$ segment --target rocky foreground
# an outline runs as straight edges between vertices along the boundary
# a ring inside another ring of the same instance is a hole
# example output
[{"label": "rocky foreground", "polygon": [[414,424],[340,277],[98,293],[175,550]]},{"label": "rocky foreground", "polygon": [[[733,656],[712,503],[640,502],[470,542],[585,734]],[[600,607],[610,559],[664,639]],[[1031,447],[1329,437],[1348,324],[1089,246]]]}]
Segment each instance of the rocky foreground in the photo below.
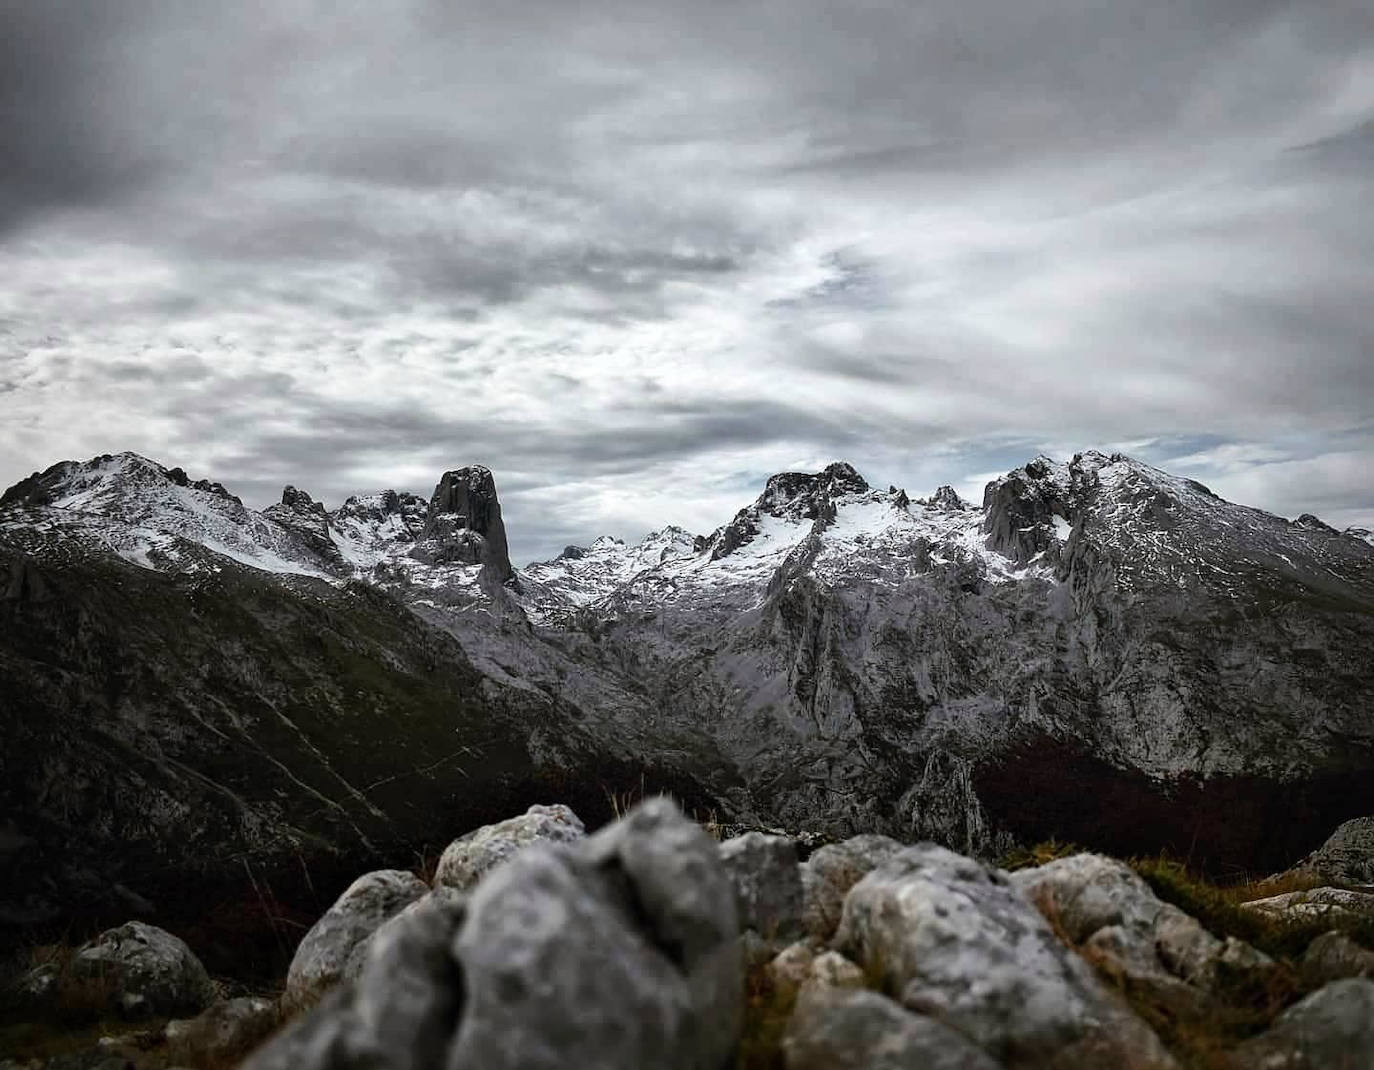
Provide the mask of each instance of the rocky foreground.
[{"label": "rocky foreground", "polygon": [[361,875],[301,940],[279,997],[222,999],[190,948],[163,930],[134,921],[21,978],[11,995],[37,1015],[80,997],[130,1018],[182,1016],[161,1027],[101,1039],[95,1049],[0,1068],[243,1067],[247,1070],[350,1068],[574,1068],[696,1070],[778,1067],[794,1070],[1062,1068],[1366,1068],[1374,1066],[1374,952],[1359,943],[1374,933],[1374,876],[1374,817],[1349,822],[1289,875],[1307,887],[1241,907],[1263,933],[1322,932],[1293,956],[1273,956],[1234,935],[1211,932],[1117,859],[1084,852],[1008,872],[930,843],[905,846],[885,836],[864,835],[822,847],[800,862],[794,841],[756,831],[718,843],[666,798],[655,798],[590,836],[567,806],[541,806],[453,841],[428,880],[394,869]]}]

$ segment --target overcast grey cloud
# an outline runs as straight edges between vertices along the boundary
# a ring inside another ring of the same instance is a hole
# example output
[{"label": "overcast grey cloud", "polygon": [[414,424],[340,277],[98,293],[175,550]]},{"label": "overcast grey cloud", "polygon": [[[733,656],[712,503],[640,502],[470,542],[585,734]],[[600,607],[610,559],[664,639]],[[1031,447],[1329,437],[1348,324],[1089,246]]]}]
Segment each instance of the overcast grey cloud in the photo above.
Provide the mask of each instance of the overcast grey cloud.
[{"label": "overcast grey cloud", "polygon": [[1374,11],[1365,0],[1202,0],[1096,4],[1073,0],[885,2],[388,3],[0,0],[0,484],[61,459],[129,448],[223,481],[260,506],[289,481],[331,501],[389,485],[427,492],[441,469],[479,460],[496,470],[517,558],[543,556],[606,531],[631,537],[663,522],[709,530],[752,496],[767,473],[847,458],[873,479],[923,493],[946,481],[966,491],[1036,452],[1118,447],[1203,480],[1227,496],[1289,515],[1311,510],[1337,526],[1374,520]]}]

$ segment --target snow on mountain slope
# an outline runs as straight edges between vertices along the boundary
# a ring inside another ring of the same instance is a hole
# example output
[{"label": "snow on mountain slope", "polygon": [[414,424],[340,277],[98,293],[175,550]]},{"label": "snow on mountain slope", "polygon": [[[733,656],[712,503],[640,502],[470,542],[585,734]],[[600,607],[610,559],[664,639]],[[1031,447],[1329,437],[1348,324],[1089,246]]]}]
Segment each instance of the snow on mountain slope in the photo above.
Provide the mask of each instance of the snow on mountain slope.
[{"label": "snow on mountain slope", "polygon": [[886,491],[871,488],[851,466],[839,462],[818,473],[781,473],[771,478],[758,498],[708,538],[694,541],[680,529],[666,529],[629,548],[617,540],[602,539],[586,550],[571,548],[557,559],[524,569],[521,577],[532,580],[523,603],[536,621],[553,622],[567,604],[611,613],[650,609],[657,605],[696,604],[735,611],[760,602],[775,584],[805,572],[834,587],[868,584],[890,588],[942,565],[965,565],[992,583],[1049,575],[1038,562],[1019,565],[986,547],[982,513],[945,486],[929,500],[912,500],[895,486]]},{"label": "snow on mountain slope", "polygon": [[0,506],[25,506],[38,511],[38,519],[6,518],[4,524],[56,529],[95,540],[141,567],[175,568],[180,556],[175,551],[175,538],[184,539],[237,562],[270,572],[328,577],[332,574],[326,564],[295,535],[280,524],[248,508],[217,483],[190,480],[180,468],[168,469],[136,454],[127,452],[97,457],[88,462],[63,462],[14,486],[0,500]]},{"label": "snow on mountain slope", "polygon": [[519,571],[525,594],[524,603],[538,616],[589,604],[611,593],[645,571],[692,556],[699,548],[699,539],[680,527],[670,526],[649,534],[637,544],[630,544],[611,536],[602,536],[586,547],[569,546],[555,559],[531,564]]},{"label": "snow on mountain slope", "polygon": [[[1070,561],[1091,553],[1111,562],[1113,583],[1120,589],[1199,584],[1238,595],[1251,589],[1256,574],[1320,589],[1374,591],[1367,532],[1337,532],[1311,516],[1291,521],[1222,500],[1202,485],[1128,458],[1088,451],[1062,463],[1040,457],[988,484],[981,509],[964,502],[947,486],[928,499],[909,499],[905,491],[873,489],[851,466],[838,462],[817,473],[781,473],[769,479],[760,496],[707,538],[668,526],[631,545],[609,536],[515,572],[510,594],[536,624],[561,625],[578,612],[620,614],[676,604],[738,613],[803,574],[834,588],[862,585],[890,589],[937,569],[962,569],[973,584],[1067,578]],[[494,555],[498,580],[510,575],[494,482],[489,471],[476,466],[447,473],[435,492],[444,502],[440,515],[423,496],[390,490],[351,498],[332,511],[290,486],[278,505],[254,512],[222,487],[128,452],[55,465],[7,490],[0,505],[24,507],[24,516],[8,510],[0,524],[35,535],[58,530],[145,567],[176,571],[204,566],[179,540],[268,572],[379,583],[419,600],[468,605],[487,602],[482,565]]]},{"label": "snow on mountain slope", "polygon": [[[214,566],[203,550],[270,573],[319,577],[338,584],[353,579],[421,591],[443,602],[479,600],[482,565],[475,557],[486,546],[483,537],[464,528],[465,517],[450,517],[446,532],[430,531],[431,503],[416,495],[391,491],[349,499],[332,514],[305,492],[286,486],[281,502],[258,513],[217,483],[190,480],[185,473],[128,452],[79,462],[62,462],[15,485],[0,498],[0,526],[17,542],[36,552],[46,536],[63,540],[66,553],[75,545],[105,549],[139,566],[162,571],[196,571]],[[465,479],[477,470],[458,469]]]},{"label": "snow on mountain slope", "polygon": [[1361,540],[1345,537],[1310,515],[1293,521],[1224,500],[1197,481],[1176,476],[1123,455],[1086,451],[1061,464],[1042,457],[987,485],[983,522],[990,548],[1016,561],[1055,559],[1066,565],[1065,554],[1089,550],[1112,563],[1114,586],[1127,591],[1169,585],[1184,589],[1199,585],[1236,597],[1249,597],[1258,578],[1270,582],[1298,582],[1316,589],[1353,588],[1374,596],[1370,556]]},{"label": "snow on mountain slope", "polygon": [[428,513],[428,501],[417,495],[389,490],[376,494],[349,497],[341,507],[329,514],[330,535],[345,559],[360,571],[370,571],[379,564],[407,555],[423,533]]}]

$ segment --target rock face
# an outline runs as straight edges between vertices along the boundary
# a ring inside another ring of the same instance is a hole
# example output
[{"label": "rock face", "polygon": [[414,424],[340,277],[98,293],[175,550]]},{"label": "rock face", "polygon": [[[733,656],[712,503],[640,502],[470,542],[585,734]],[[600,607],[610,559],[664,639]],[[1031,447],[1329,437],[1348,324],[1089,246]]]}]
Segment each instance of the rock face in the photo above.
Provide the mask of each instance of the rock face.
[{"label": "rock face", "polygon": [[709,540],[710,559],[716,561],[728,556],[752,541],[768,518],[812,522],[812,532],[822,531],[836,520],[837,500],[845,496],[867,492],[869,488],[865,480],[847,463],[835,463],[818,473],[786,472],[771,476],[755,504],[740,511],[731,522],[720,529]]},{"label": "rock face", "polygon": [[[996,856],[1008,843],[1057,836],[1123,854],[1172,848],[1218,868],[1277,869],[1310,850],[1339,820],[1374,807],[1374,747],[1366,726],[1374,669],[1364,652],[1374,640],[1374,561],[1362,542],[1225,502],[1201,485],[1122,456],[1087,452],[1065,463],[1039,459],[989,484],[982,509],[960,509],[947,495],[926,501],[872,488],[840,469],[777,478],[698,552],[645,568],[597,596],[583,569],[540,566],[541,593],[526,608],[592,661],[636,673],[666,717],[684,725],[708,720],[750,783],[754,804],[774,822],[842,837],[867,830]],[[551,608],[561,590],[576,611]]]},{"label": "rock face", "polygon": [[263,511],[263,516],[271,519],[296,536],[304,546],[337,569],[346,570],[347,566],[339,549],[331,536],[329,516],[323,504],[314,500],[308,493],[287,484],[283,490],[280,503]]},{"label": "rock face", "polygon": [[1238,1070],[1364,1070],[1374,1064],[1374,981],[1360,978],[1335,981],[1302,1000],[1283,1013],[1268,1032],[1240,1046],[1235,1054],[1234,1063]]},{"label": "rock face", "polygon": [[284,1003],[291,1008],[305,1007],[317,1002],[323,994],[344,980],[353,978],[360,972],[369,940],[383,924],[429,891],[428,885],[412,874],[394,869],[367,873],[355,880],[303,938],[295,953],[287,975]]},{"label": "rock face", "polygon": [[84,888],[123,885],[150,900],[232,856],[282,872],[331,858],[348,874],[448,842],[454,828],[472,827],[556,793],[591,821],[641,772],[694,807],[750,826],[809,830],[835,840],[866,832],[935,840],[984,857],[1051,835],[1122,855],[1170,848],[1213,868],[1271,872],[1310,852],[1340,821],[1374,811],[1374,744],[1367,723],[1374,678],[1374,548],[1357,538],[1225,502],[1204,487],[1120,455],[1085,452],[1064,463],[1040,458],[991,483],[979,508],[942,491],[926,500],[872,487],[848,464],[770,478],[761,495],[708,538],[665,527],[634,547],[610,540],[514,574],[493,476],[476,465],[446,472],[429,500],[394,492],[356,497],[330,513],[298,491],[260,513],[213,485],[128,453],[57,465],[5,493],[0,525],[0,802],[26,846],[20,874],[61,872],[59,880],[27,883],[0,910],[13,918],[84,909]]},{"label": "rock face", "polygon": [[[267,883],[290,904],[318,909],[315,887],[336,895],[360,871],[428,854],[455,835],[557,793],[593,819],[610,817],[607,794],[640,788],[645,778],[705,811],[725,795],[705,781],[739,782],[705,731],[671,733],[671,747],[654,730],[642,697],[579,668],[558,647],[478,613],[492,630],[461,642],[454,634],[474,613],[425,620],[407,607],[405,589],[267,572],[173,534],[89,510],[26,506],[0,516],[0,577],[13,577],[0,601],[0,863],[0,917],[16,922],[131,915],[136,894],[177,923],[215,896],[255,897],[248,878]],[[158,513],[172,526],[219,507],[149,467],[118,468],[113,462],[68,483],[68,492],[135,512],[158,508],[169,493],[189,511]],[[365,562],[376,544],[406,548],[410,505],[399,497],[377,527],[331,528],[340,545]],[[282,526],[264,519],[260,525],[286,540]]]},{"label": "rock face", "polygon": [[1151,1031],[1108,994],[1081,959],[1057,940],[1051,927],[1002,874],[935,845],[921,845],[899,851],[853,887],[846,899],[836,946],[882,981],[884,989],[910,1010],[930,1016],[970,1038],[994,1058],[1022,1065],[1110,1065],[1173,1067],[1173,1061]]},{"label": "rock face", "polygon": [[1320,847],[1300,863],[1298,868],[1315,873],[1326,881],[1343,884],[1374,885],[1374,815],[1352,819],[1340,825]]},{"label": "rock face", "polygon": [[643,803],[620,822],[577,844],[536,844],[489,873],[467,899],[451,890],[425,899],[383,928],[374,940],[359,978],[248,1060],[247,1069],[448,1066],[454,1070],[548,1070],[572,1066],[601,1070],[637,1070],[650,1066],[676,1070],[719,1070],[737,1040],[742,992],[734,895],[711,840],[664,799]]},{"label": "rock face", "polygon": [[21,992],[36,1005],[79,999],[83,1005],[133,1018],[200,1012],[214,1000],[215,992],[205,968],[181,939],[155,926],[134,921],[105,932],[76,950],[69,963],[40,967],[21,981]]},{"label": "rock face", "polygon": [[537,842],[570,843],[582,838],[585,832],[584,824],[569,808],[561,804],[547,805],[535,804],[523,815],[477,829],[454,841],[441,855],[434,877],[434,886],[463,890],[473,887],[483,875],[521,850]]},{"label": "rock face", "polygon": [[433,492],[422,538],[412,555],[429,564],[465,563],[487,566],[502,584],[513,576],[503,519],[492,473],[483,466],[472,466],[445,472]]}]

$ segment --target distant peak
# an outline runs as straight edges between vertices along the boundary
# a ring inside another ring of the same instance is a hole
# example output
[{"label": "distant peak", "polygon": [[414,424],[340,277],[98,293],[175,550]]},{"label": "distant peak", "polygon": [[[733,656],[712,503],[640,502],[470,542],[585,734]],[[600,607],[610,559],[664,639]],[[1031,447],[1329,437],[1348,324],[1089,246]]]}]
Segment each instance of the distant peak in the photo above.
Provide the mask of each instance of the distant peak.
[{"label": "distant peak", "polygon": [[280,505],[273,509],[284,509],[297,514],[325,516],[326,512],[324,505],[314,500],[311,495],[288,484],[283,489]]},{"label": "distant peak", "polygon": [[950,485],[942,485],[936,491],[929,501],[930,506],[948,511],[960,511],[968,508],[968,503],[964,501]]},{"label": "distant peak", "polygon": [[62,461],[17,483],[0,495],[0,505],[23,503],[33,505],[60,504],[78,494],[87,500],[92,493],[129,493],[141,488],[167,483],[212,494],[241,505],[241,501],[220,483],[204,479],[192,480],[181,467],[168,468],[131,450],[118,453],[97,455],[86,461]]},{"label": "distant peak", "polygon": [[1311,513],[1302,513],[1293,523],[1298,526],[1332,534],[1339,534],[1336,529]]},{"label": "distant peak", "polygon": [[844,494],[863,493],[870,489],[869,485],[853,466],[844,462],[834,462],[817,473],[783,472],[770,477],[758,503],[765,511],[779,515],[797,511],[793,506],[802,505],[804,515],[814,518],[816,507]]}]

